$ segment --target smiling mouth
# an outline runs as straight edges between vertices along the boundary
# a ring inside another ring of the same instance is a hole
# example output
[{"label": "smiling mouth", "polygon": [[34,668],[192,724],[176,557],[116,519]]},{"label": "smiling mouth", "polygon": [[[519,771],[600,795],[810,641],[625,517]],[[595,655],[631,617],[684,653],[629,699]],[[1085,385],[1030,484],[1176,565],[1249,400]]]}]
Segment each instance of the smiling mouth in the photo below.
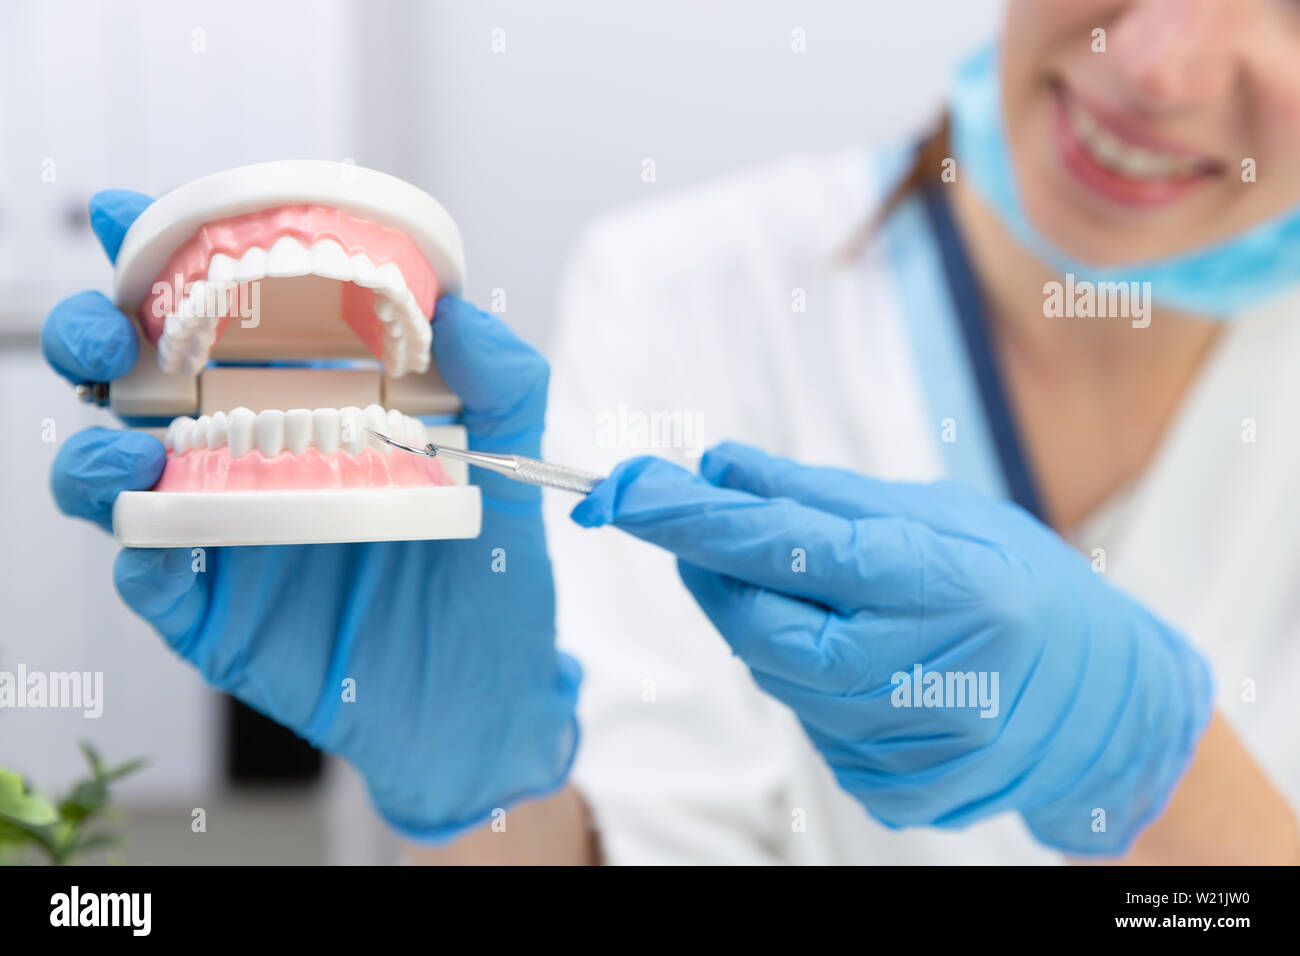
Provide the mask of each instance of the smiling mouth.
[{"label": "smiling mouth", "polygon": [[1066,168],[1090,190],[1118,203],[1133,206],[1149,206],[1171,202],[1222,173],[1223,167],[1218,161],[1183,148],[1163,143],[1155,137],[1140,130],[1124,117],[1104,112],[1084,103],[1059,81],[1052,84],[1055,97],[1055,141]]}]

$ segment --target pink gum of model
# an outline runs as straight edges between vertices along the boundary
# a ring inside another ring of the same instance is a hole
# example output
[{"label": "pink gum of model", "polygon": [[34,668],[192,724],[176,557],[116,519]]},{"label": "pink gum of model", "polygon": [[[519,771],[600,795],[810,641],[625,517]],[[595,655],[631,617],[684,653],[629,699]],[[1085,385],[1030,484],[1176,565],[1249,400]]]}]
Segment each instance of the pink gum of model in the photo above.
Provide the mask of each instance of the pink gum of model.
[{"label": "pink gum of model", "polygon": [[[362,252],[377,269],[392,262],[398,266],[422,313],[431,317],[438,292],[438,282],[434,272],[411,238],[399,231],[382,226],[334,208],[316,205],[285,205],[206,223],[169,258],[153,289],[141,305],[138,316],[148,340],[156,345],[162,333],[167,309],[155,305],[160,297],[177,305],[192,282],[206,279],[211,258],[219,253],[237,260],[253,245],[268,250],[279,238],[292,237],[308,247],[325,238],[337,242],[349,257]],[[343,289],[343,318],[375,356],[382,356],[382,328],[374,313],[374,291],[348,282]],[[217,339],[223,334],[230,321],[230,316],[218,320]],[[181,289],[175,289],[176,276],[181,276]]]},{"label": "pink gum of model", "polygon": [[160,491],[212,492],[250,490],[307,490],[361,487],[449,485],[453,483],[437,461],[400,452],[385,454],[368,447],[355,455],[345,451],[325,453],[310,446],[300,453],[283,452],[270,459],[257,450],[233,458],[227,449],[195,449],[179,455],[169,453],[163,474],[153,490]]}]

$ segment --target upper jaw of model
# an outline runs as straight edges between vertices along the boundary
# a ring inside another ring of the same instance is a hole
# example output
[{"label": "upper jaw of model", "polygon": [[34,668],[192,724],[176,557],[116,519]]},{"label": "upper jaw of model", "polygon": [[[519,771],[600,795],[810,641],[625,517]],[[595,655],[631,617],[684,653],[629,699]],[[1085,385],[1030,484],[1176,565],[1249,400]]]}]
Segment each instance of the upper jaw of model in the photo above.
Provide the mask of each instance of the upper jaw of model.
[{"label": "upper jaw of model", "polygon": [[157,349],[159,367],[167,373],[197,375],[206,363],[216,342],[239,315],[238,296],[247,297],[250,286],[263,280],[314,275],[342,283],[341,317],[393,378],[429,369],[431,336],[429,320],[440,286],[433,270],[409,236],[341,210],[321,205],[295,204],[268,208],[206,223],[171,255],[138,313],[143,331]]}]

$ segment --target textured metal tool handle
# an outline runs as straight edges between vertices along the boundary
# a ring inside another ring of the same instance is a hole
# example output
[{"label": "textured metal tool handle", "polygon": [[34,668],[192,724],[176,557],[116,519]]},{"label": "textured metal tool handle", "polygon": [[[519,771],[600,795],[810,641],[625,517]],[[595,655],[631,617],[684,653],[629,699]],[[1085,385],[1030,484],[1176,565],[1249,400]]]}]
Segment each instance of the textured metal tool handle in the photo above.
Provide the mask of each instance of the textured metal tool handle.
[{"label": "textured metal tool handle", "polygon": [[603,480],[603,476],[522,456],[516,456],[518,465],[515,474],[519,479],[543,486],[585,494],[590,493],[599,482]]}]

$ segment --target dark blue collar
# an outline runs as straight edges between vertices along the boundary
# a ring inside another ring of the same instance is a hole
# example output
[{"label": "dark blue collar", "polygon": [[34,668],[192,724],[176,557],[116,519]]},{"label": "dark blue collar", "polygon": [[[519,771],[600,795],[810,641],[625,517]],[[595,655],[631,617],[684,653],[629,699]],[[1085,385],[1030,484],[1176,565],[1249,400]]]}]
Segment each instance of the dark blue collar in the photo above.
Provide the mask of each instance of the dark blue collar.
[{"label": "dark blue collar", "polygon": [[1035,483],[1024,455],[1016,424],[1009,406],[989,334],[986,305],[944,193],[946,187],[935,184],[923,189],[924,203],[940,253],[954,310],[961,328],[969,359],[1004,476],[1009,497],[1039,519],[1045,521]]}]

